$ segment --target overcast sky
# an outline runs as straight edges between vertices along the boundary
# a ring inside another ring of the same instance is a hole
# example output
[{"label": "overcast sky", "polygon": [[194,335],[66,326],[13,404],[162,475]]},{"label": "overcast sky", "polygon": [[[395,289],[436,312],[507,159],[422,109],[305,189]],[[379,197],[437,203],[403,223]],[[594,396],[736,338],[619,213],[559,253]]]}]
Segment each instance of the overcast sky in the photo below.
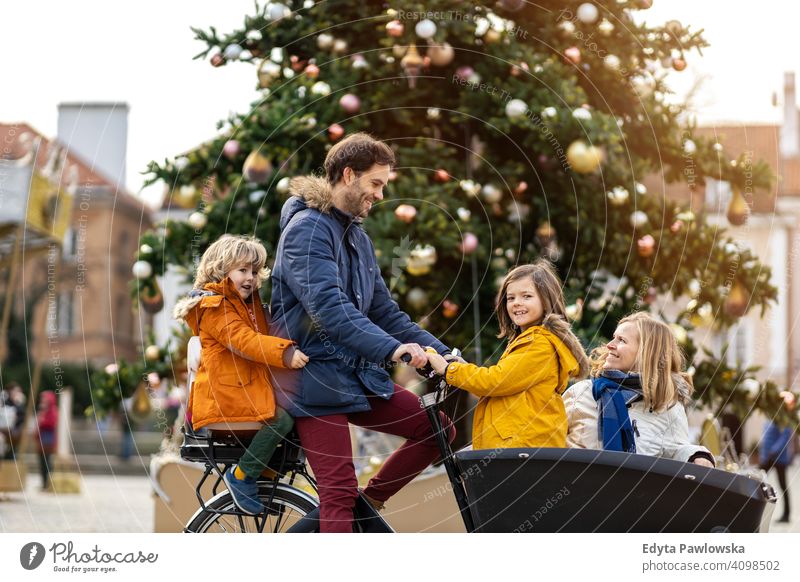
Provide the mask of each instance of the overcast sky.
[{"label": "overcast sky", "polygon": [[[124,101],[130,105],[127,178],[129,190],[139,193],[143,179],[141,173],[150,159],[162,160],[192,147],[216,133],[216,122],[232,111],[243,111],[256,96],[254,66],[238,63],[215,69],[205,61],[191,60],[204,46],[194,39],[189,27],[214,25],[222,32],[238,27],[253,7],[253,0],[140,0],[136,2],[97,0],[41,0],[6,4],[0,23],[0,42],[2,91],[0,122],[27,122],[48,137],[56,134],[57,104],[66,101]],[[743,0],[655,0],[655,6],[645,13],[647,22],[663,22],[672,18],[704,30],[711,45],[700,59],[695,53],[688,55],[689,69],[670,75],[677,93],[684,94],[699,78],[705,81],[697,102],[699,121],[776,121],[782,112],[770,104],[773,91],[781,95],[784,71],[797,68],[797,11],[793,2],[762,0],[756,3]],[[142,193],[149,200],[160,200],[161,186]]]}]

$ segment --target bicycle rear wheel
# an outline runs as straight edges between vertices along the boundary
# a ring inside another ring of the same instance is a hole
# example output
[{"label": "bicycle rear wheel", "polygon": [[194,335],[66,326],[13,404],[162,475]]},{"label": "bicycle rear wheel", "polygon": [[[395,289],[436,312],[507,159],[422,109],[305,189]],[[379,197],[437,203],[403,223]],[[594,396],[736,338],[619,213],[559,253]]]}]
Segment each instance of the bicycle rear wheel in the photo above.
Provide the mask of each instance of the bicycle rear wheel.
[{"label": "bicycle rear wheel", "polygon": [[206,509],[199,509],[190,520],[184,531],[190,533],[280,533],[285,532],[300,519],[318,506],[318,501],[306,493],[288,485],[280,484],[274,487],[272,483],[259,483],[259,497],[267,508],[267,512],[256,516],[245,515],[238,511],[229,492],[223,491],[206,503]]}]

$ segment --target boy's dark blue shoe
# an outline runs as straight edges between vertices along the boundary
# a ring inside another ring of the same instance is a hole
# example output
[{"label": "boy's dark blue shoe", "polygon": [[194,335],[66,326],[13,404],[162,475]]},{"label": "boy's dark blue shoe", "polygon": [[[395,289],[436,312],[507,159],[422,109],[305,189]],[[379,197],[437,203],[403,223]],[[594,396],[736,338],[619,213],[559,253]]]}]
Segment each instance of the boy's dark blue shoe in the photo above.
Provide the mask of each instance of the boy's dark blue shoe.
[{"label": "boy's dark blue shoe", "polygon": [[250,515],[257,515],[264,511],[264,506],[258,498],[258,487],[256,479],[248,477],[239,480],[234,473],[234,468],[230,468],[223,476],[224,481],[237,507],[242,511]]}]

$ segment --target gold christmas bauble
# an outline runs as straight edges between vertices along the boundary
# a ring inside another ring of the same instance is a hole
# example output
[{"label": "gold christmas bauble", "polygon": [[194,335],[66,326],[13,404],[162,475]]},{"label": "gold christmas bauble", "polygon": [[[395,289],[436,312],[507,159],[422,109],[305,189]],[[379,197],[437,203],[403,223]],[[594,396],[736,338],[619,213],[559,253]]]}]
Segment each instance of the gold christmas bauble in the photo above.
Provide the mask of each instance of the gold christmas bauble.
[{"label": "gold christmas bauble", "polygon": [[592,145],[587,145],[583,140],[576,140],[567,148],[567,159],[573,170],[579,173],[590,173],[594,171],[599,167],[602,160],[602,153],[600,149]]},{"label": "gold christmas bauble", "polygon": [[256,149],[249,154],[244,163],[243,168],[243,177],[248,182],[258,183],[265,182],[273,170],[271,162]]},{"label": "gold christmas bauble", "polygon": [[448,43],[441,44],[434,44],[428,47],[427,54],[431,61],[431,64],[438,67],[443,67],[449,65],[454,59],[454,55],[455,55],[453,47]]},{"label": "gold christmas bauble", "polygon": [[749,216],[749,207],[739,188],[735,187],[732,190],[732,197],[728,206],[726,215],[730,224],[734,226],[740,226],[745,224]]}]

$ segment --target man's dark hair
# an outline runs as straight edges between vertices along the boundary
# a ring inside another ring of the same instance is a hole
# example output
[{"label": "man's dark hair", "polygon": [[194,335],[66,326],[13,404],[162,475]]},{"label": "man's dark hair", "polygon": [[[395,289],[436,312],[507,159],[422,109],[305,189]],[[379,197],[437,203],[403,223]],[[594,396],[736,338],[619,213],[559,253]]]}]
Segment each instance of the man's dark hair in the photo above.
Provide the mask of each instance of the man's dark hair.
[{"label": "man's dark hair", "polygon": [[359,174],[371,168],[374,164],[394,166],[396,162],[394,153],[390,147],[384,143],[363,132],[359,132],[349,136],[332,147],[326,157],[324,164],[327,179],[330,184],[335,184],[342,178],[345,167],[349,167]]}]

